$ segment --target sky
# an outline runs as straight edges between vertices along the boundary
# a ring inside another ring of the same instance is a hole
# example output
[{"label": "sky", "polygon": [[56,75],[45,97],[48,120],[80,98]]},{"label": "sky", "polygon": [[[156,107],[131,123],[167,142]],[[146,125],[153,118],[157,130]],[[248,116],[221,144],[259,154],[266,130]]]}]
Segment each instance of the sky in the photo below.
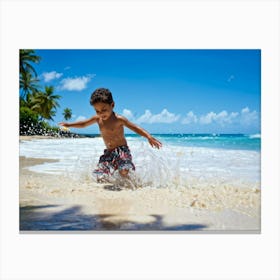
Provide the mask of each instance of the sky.
[{"label": "sky", "polygon": [[[34,65],[39,77],[41,85],[54,85],[55,93],[61,96],[53,125],[63,120],[63,110],[69,107],[72,111],[72,117],[69,122],[90,118],[96,113],[89,102],[92,92],[99,87],[108,88],[112,93],[115,103],[115,112],[126,117],[130,120],[152,133],[238,133],[251,134],[260,133],[261,91],[261,50],[255,50],[57,50],[35,50],[36,54],[40,56],[41,60],[39,64]],[[71,132],[84,133],[99,133],[98,126],[95,124],[84,129],[71,128]],[[133,133],[127,129],[125,133]]]}]

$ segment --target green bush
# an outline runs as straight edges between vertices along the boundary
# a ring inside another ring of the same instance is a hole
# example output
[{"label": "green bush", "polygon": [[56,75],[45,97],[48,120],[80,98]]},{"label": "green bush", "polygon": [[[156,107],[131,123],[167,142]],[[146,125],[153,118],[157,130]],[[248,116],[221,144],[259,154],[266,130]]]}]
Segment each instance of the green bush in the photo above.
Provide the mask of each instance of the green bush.
[{"label": "green bush", "polygon": [[30,108],[26,107],[21,107],[20,110],[20,135],[33,135],[37,134],[36,130],[40,129],[40,124],[38,114],[34,113]]},{"label": "green bush", "polygon": [[64,134],[66,135],[68,133],[62,133],[59,128],[60,127],[51,126],[48,122],[42,121],[39,119],[39,115],[27,107],[21,107],[20,110],[20,135],[41,135],[58,136]]},{"label": "green bush", "polygon": [[55,126],[51,126],[48,122],[42,121],[39,119],[39,115],[30,109],[30,108],[22,106],[24,107],[20,107],[20,125],[19,132],[20,130],[20,135],[43,135],[47,136],[64,137],[77,137],[77,135],[76,134],[65,131],[60,130],[60,128]]}]

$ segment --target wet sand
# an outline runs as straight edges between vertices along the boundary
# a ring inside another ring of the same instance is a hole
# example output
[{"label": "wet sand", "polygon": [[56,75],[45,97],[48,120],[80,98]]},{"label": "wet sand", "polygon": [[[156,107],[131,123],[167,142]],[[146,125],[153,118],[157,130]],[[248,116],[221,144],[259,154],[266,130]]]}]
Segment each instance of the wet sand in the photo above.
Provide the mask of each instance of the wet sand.
[{"label": "wet sand", "polygon": [[199,188],[140,188],[135,190],[125,189],[107,184],[96,184],[89,178],[82,182],[63,176],[38,173],[29,171],[28,166],[45,163],[51,160],[20,157],[20,230],[24,232],[49,231],[114,232],[173,232],[236,233],[260,233],[260,198],[261,194],[259,189],[239,188],[228,186],[219,188],[215,187]]},{"label": "wet sand", "polygon": [[27,140],[42,139],[53,139],[58,138],[53,136],[37,135],[33,135],[31,136],[19,136],[19,140],[23,140],[27,141]]}]

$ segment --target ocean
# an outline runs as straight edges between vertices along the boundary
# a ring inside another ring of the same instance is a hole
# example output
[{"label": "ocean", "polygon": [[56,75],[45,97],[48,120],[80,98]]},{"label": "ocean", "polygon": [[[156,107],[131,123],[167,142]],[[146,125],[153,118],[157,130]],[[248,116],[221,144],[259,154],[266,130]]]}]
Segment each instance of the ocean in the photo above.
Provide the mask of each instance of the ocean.
[{"label": "ocean", "polygon": [[[153,136],[162,142],[163,146],[160,150],[151,148],[148,142],[145,138],[129,133],[126,137],[131,151],[136,170],[132,177],[136,185],[155,188],[164,187],[174,188],[178,186],[183,187],[221,187],[230,186],[237,187],[260,188],[261,184],[261,137],[258,133],[253,135],[235,134],[153,134]],[[96,178],[92,173],[105,147],[102,138],[91,135],[87,135],[88,137],[82,138],[35,139],[26,141],[20,141],[20,156],[51,159],[55,159],[59,161],[28,167],[32,171],[44,173],[55,174],[83,182],[96,182]]]}]

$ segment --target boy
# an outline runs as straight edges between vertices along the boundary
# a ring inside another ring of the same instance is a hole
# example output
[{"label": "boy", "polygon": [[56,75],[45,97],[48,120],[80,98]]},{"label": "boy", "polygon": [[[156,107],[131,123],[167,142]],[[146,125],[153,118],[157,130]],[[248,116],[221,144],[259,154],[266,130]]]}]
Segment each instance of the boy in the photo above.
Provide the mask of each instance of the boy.
[{"label": "boy", "polygon": [[67,127],[71,127],[82,128],[90,125],[96,123],[99,125],[100,132],[107,149],[104,150],[104,154],[100,157],[97,169],[93,172],[100,175],[109,175],[114,173],[117,169],[122,177],[127,177],[130,168],[131,169],[136,170],[132,161],[132,157],[124,135],[124,126],[130,129],[140,135],[147,138],[151,146],[159,149],[163,145],[146,131],[142,128],[131,122],[124,117],[115,113],[113,110],[115,104],[113,100],[111,92],[108,89],[100,88],[95,90],[91,96],[90,103],[94,108],[96,112],[96,115],[87,120],[70,123],[63,122],[58,124]]}]

